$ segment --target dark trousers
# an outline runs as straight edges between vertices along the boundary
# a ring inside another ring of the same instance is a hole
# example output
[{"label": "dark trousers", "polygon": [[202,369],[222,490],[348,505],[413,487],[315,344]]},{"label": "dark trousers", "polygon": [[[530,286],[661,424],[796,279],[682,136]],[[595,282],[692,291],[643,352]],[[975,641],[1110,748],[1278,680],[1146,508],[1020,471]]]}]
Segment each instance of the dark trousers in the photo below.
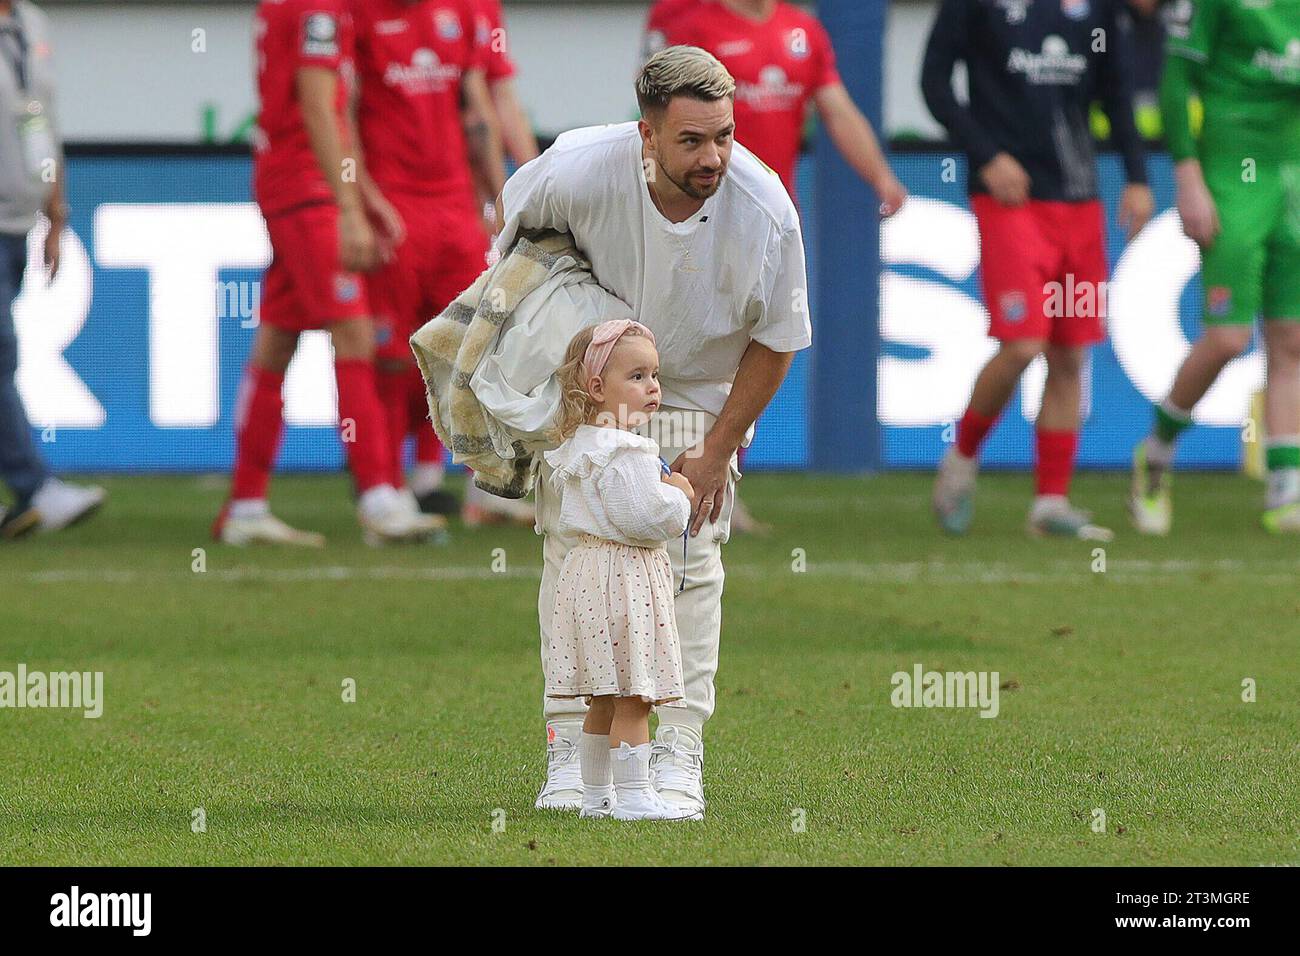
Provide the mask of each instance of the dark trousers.
[{"label": "dark trousers", "polygon": [[26,239],[24,235],[0,234],[0,476],[14,494],[17,506],[23,507],[49,476],[49,471],[36,449],[27,415],[16,385],[16,373],[18,365],[18,345],[12,306],[21,288],[26,261]]}]

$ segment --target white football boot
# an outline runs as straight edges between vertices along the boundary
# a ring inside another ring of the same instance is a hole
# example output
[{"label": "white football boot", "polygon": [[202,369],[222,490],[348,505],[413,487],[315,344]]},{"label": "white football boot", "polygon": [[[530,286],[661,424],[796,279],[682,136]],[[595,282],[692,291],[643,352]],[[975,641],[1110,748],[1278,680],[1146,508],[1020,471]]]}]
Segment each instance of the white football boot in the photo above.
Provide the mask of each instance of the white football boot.
[{"label": "white football boot", "polygon": [[253,502],[242,502],[232,507],[232,502],[227,502],[218,516],[212,530],[213,538],[225,544],[242,547],[259,544],[279,545],[299,547],[323,548],[326,542],[324,536],[318,533],[295,529],[272,514],[264,501],[257,507]]},{"label": "white football boot", "polygon": [[1132,462],[1131,487],[1128,504],[1130,517],[1136,530],[1141,534],[1155,536],[1168,536],[1172,524],[1171,468],[1159,466],[1149,460],[1146,440],[1134,447]]},{"label": "white football boot", "polygon": [[563,724],[556,722],[547,722],[547,779],[535,802],[535,810],[580,810],[583,806],[583,786],[577,741],[581,732],[581,723]]},{"label": "white football boot", "polygon": [[964,535],[969,529],[973,519],[974,507],[974,491],[979,468],[978,458],[967,458],[961,455],[955,444],[950,446],[941,461],[935,480],[932,497],[933,510],[942,530],[951,535]]},{"label": "white football boot", "polygon": [[623,821],[645,820],[676,821],[702,819],[702,815],[686,807],[670,804],[659,795],[651,784],[649,767],[651,747],[649,743],[633,747],[623,742],[618,749],[611,752],[612,771],[617,798],[611,813],[612,818]]},{"label": "white football boot", "polygon": [[653,787],[664,802],[686,814],[685,819],[703,820],[706,806],[702,782],[703,743],[692,731],[674,726],[661,724],[651,745],[649,772]]},{"label": "white football boot", "polygon": [[440,516],[423,515],[411,507],[407,497],[389,485],[379,485],[366,490],[359,498],[357,509],[358,520],[362,527],[364,542],[372,547],[390,543],[406,543],[428,539],[445,527],[445,520],[438,520]]},{"label": "white football boot", "polygon": [[106,497],[105,489],[95,486],[82,486],[66,483],[56,478],[48,478],[32,496],[31,506],[39,515],[38,532],[48,532],[62,530],[94,514],[102,505]]},{"label": "white football boot", "polygon": [[1061,537],[1100,542],[1108,542],[1114,539],[1113,530],[1092,523],[1092,513],[1074,506],[1063,496],[1043,496],[1035,499],[1027,519],[1027,531],[1034,537]]}]

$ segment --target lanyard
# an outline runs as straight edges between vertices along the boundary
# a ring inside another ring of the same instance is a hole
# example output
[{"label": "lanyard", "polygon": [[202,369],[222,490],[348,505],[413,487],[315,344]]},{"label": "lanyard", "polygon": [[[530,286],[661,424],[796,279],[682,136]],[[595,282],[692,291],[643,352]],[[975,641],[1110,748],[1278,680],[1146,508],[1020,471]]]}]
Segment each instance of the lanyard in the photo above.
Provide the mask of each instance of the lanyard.
[{"label": "lanyard", "polygon": [[11,12],[11,22],[0,25],[0,41],[0,47],[5,51],[5,56],[14,72],[19,91],[25,93],[28,88],[28,46],[16,6]]},{"label": "lanyard", "polygon": [[[679,594],[683,592],[686,584],[686,566],[688,539],[690,531],[690,521],[688,518],[688,525],[682,536],[683,549],[682,572],[682,581],[676,592]],[[670,465],[660,456],[661,468],[664,475],[669,475],[672,473]]]}]

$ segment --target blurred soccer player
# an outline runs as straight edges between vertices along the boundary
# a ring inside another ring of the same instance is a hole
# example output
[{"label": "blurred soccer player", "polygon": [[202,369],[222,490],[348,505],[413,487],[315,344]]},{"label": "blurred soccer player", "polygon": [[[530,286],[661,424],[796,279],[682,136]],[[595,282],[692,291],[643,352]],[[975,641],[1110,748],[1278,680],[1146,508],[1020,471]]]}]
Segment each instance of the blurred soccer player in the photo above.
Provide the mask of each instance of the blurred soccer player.
[{"label": "blurred soccer player", "polygon": [[282,383],[302,330],[325,328],[330,332],[334,350],[340,429],[358,495],[358,518],[370,543],[418,538],[435,530],[429,519],[408,509],[391,482],[387,462],[387,431],[375,388],[373,335],[360,273],[378,262],[377,245],[355,179],[356,162],[345,120],[346,88],[341,75],[352,54],[352,27],[341,0],[267,0],[259,6],[255,22],[260,110],[254,164],[254,193],[265,218],[274,258],[265,275],[259,326],[237,405],[237,444],[231,493],[213,526],[214,537],[239,546],[259,542],[320,547],[325,541],[321,535],[294,529],[271,514],[265,497],[283,429]]},{"label": "blurred soccer player", "polygon": [[[26,271],[28,235],[43,212],[48,224],[42,248],[47,280],[52,282],[59,266],[60,242],[68,217],[64,199],[62,150],[53,114],[54,80],[46,14],[31,3],[0,0],[0,112],[12,121],[0,123],[0,477],[14,495],[13,506],[7,510],[0,506],[0,538],[16,538],[36,529],[51,531],[63,529],[96,512],[106,496],[102,488],[77,486],[54,478],[34,446],[30,422],[16,384],[19,353],[13,310]],[[46,162],[52,163],[53,179],[44,176]]]},{"label": "blurred soccer player", "polygon": [[[1300,169],[1300,3],[1237,3],[1224,0],[1187,0],[1173,6],[1160,96],[1167,144],[1175,165],[1178,210],[1185,233],[1201,247],[1205,329],[1178,370],[1169,395],[1156,407],[1153,433],[1135,449],[1130,512],[1139,532],[1166,535],[1172,524],[1170,473],[1177,436],[1192,423],[1192,410],[1211,387],[1224,367],[1250,345],[1256,316],[1262,315],[1267,367],[1265,418],[1268,479],[1263,524],[1271,532],[1300,532]],[[1205,118],[1199,141],[1192,137],[1188,96],[1199,95]]]},{"label": "blurred soccer player", "polygon": [[[361,188],[372,206],[381,209],[390,202],[399,221],[383,228],[394,249],[393,257],[367,281],[377,318],[379,387],[389,428],[388,464],[397,484],[402,484],[402,450],[408,434],[424,434],[426,463],[414,475],[428,507],[441,482],[441,453],[428,423],[425,388],[409,346],[409,336],[475,280],[484,269],[490,241],[475,187],[476,176],[494,197],[505,181],[500,139],[485,75],[486,50],[476,23],[477,0],[354,0],[352,7],[357,30],[357,123],[367,162]],[[439,494],[431,506],[445,512],[455,500]]]},{"label": "blurred soccer player", "polygon": [[878,194],[885,216],[899,210],[907,193],[892,172],[866,117],[859,111],[839,77],[830,38],[818,20],[792,4],[770,0],[662,0],[652,9],[647,26],[647,49],[662,44],[686,44],[709,50],[724,64],[737,83],[735,107],[736,138],[778,173],[791,196],[795,197],[795,169],[809,104],[814,108],[841,155]]},{"label": "blurred soccer player", "polygon": [[[736,139],[777,172],[792,198],[796,198],[795,170],[809,105],[815,108],[840,154],[879,195],[882,215],[891,215],[902,205],[907,193],[890,169],[866,117],[858,109],[840,79],[830,39],[818,19],[791,4],[769,0],[661,0],[651,10],[646,28],[646,56],[669,43],[698,46],[716,55],[736,81],[735,109]],[[732,521],[736,531],[766,531],[737,498]]]},{"label": "blurred soccer player", "polygon": [[[941,462],[932,500],[940,524],[948,533],[963,534],[971,524],[979,450],[1031,360],[1044,353],[1048,371],[1036,428],[1036,495],[1027,519],[1030,533],[1105,540],[1112,535],[1068,501],[1081,417],[1081,375],[1087,348],[1104,337],[1106,263],[1103,209],[1097,197],[1097,172],[1087,113],[1094,98],[1101,97],[1128,177],[1118,213],[1131,238],[1149,220],[1154,204],[1145,178],[1144,151],[1133,120],[1130,59],[1121,0],[1008,0],[995,4],[972,0],[943,0],[928,42],[922,72],[922,88],[930,111],[968,155],[970,199],[979,229],[983,294],[999,349],[977,376],[969,405],[958,426],[956,442]],[[970,105],[959,104],[952,87],[953,67],[958,60],[966,62]]]}]

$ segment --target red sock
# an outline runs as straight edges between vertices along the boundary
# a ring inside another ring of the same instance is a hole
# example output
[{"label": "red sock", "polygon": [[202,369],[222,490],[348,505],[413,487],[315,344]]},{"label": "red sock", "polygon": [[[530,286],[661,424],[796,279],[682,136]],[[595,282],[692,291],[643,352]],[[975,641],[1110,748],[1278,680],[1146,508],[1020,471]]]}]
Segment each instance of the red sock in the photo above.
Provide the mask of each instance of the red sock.
[{"label": "red sock", "polygon": [[236,405],[236,449],[231,494],[231,500],[264,499],[283,431],[282,398],[281,394],[284,376],[250,364],[245,371]]},{"label": "red sock", "polygon": [[980,447],[988,433],[997,421],[998,415],[986,416],[976,411],[972,408],[968,408],[964,414],[958,425],[956,442],[959,453],[968,458],[974,458],[978,455]]},{"label": "red sock", "polygon": [[428,420],[428,402],[424,380],[416,368],[410,383],[408,414],[416,435],[415,460],[421,464],[441,465],[444,459],[444,448]]},{"label": "red sock", "polygon": [[410,429],[409,406],[409,383],[408,372],[405,368],[397,372],[381,370],[376,375],[379,399],[383,409],[387,426],[387,439],[386,462],[394,487],[401,488],[405,484],[403,470],[403,449]]},{"label": "red sock", "polygon": [[1071,430],[1058,431],[1038,429],[1036,433],[1036,489],[1038,495],[1068,495],[1078,444],[1078,432]]},{"label": "red sock", "polygon": [[387,453],[389,442],[386,422],[376,389],[374,363],[367,359],[341,359],[335,361],[340,431],[348,461],[359,493],[390,481]]}]

